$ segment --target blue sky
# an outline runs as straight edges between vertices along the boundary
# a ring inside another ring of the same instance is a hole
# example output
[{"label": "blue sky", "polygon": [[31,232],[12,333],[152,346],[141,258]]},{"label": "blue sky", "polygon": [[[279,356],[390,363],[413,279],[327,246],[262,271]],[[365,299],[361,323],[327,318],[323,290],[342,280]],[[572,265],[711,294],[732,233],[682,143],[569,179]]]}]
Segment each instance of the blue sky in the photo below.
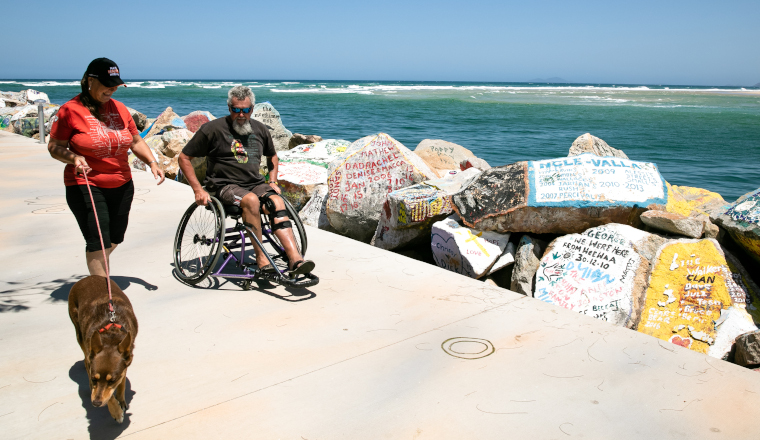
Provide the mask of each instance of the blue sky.
[{"label": "blue sky", "polygon": [[118,62],[124,79],[274,79],[456,81],[527,81],[537,78],[560,77],[573,82],[704,85],[753,85],[760,82],[760,24],[760,1],[639,1],[635,2],[534,0],[530,1],[386,1],[382,2],[326,1],[235,2],[134,0],[130,2],[21,0],[5,2],[2,7],[5,48],[0,67],[1,79],[55,79],[80,78],[90,60],[103,55]]}]

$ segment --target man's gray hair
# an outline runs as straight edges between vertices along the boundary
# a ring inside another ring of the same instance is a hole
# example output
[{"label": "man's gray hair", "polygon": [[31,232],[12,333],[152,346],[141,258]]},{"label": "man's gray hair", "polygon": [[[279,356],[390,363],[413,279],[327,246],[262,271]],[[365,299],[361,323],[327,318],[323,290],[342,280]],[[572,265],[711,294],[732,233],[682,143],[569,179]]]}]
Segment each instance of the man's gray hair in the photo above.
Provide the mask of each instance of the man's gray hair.
[{"label": "man's gray hair", "polygon": [[227,102],[229,107],[230,105],[231,107],[233,98],[237,100],[245,100],[245,98],[250,98],[251,103],[252,107],[255,103],[255,96],[249,87],[241,85],[231,88],[228,92],[228,97]]}]

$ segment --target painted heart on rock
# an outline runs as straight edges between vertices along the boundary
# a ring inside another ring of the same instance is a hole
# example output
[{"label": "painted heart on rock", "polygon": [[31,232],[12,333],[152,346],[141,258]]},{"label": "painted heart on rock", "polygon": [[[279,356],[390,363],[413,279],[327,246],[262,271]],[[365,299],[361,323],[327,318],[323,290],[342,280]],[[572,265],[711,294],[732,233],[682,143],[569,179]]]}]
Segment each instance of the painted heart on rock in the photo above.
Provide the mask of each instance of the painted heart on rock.
[{"label": "painted heart on rock", "polygon": [[685,348],[689,348],[693,341],[691,338],[681,338],[679,335],[675,335],[670,338],[669,342],[673,343],[673,344],[681,346]]}]

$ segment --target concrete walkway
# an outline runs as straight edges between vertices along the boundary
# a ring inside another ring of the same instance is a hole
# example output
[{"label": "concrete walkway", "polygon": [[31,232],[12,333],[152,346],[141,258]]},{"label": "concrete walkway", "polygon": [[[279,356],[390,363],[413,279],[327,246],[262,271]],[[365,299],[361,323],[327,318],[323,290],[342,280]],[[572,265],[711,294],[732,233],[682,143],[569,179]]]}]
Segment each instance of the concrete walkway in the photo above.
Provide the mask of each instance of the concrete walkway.
[{"label": "concrete walkway", "polygon": [[629,330],[623,329],[333,234],[309,227],[309,257],[316,261],[320,284],[308,290],[287,290],[281,287],[244,291],[237,284],[223,280],[200,288],[188,287],[173,278],[171,248],[179,219],[194,197],[189,187],[170,181],[157,188],[149,173],[135,172],[136,196],[125,243],[112,255],[113,278],[131,298],[140,324],[127,395],[130,407],[123,425],[116,425],[105,408],[92,408],[81,354],[67,313],[66,298],[73,283],[86,274],[83,239],[65,203],[61,164],[49,157],[45,146],[25,138],[0,132],[0,433],[2,439],[180,439],[239,438],[266,439],[642,439],[757,439],[760,435],[760,374]]}]

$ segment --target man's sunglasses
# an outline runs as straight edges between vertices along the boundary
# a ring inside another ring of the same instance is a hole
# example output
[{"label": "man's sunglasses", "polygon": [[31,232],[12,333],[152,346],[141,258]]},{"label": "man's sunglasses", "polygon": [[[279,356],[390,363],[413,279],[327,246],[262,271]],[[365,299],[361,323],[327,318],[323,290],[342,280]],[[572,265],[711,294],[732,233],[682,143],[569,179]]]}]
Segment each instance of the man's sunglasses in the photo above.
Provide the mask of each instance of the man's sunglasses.
[{"label": "man's sunglasses", "polygon": [[242,113],[240,112],[247,114],[251,112],[252,108],[252,107],[245,108],[241,108],[233,107],[230,106],[230,110],[235,113]]}]

